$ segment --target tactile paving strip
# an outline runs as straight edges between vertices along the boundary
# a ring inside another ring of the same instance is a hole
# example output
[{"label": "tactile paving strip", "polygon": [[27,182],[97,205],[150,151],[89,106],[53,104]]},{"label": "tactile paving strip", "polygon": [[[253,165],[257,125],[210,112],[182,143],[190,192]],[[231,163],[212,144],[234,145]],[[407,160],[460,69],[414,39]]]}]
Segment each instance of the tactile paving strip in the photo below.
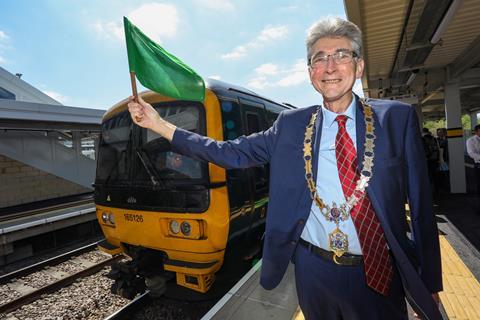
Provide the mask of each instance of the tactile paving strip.
[{"label": "tactile paving strip", "polygon": [[452,247],[444,236],[440,236],[440,243],[442,259],[442,265],[443,283],[444,291],[440,292],[440,297],[444,308],[450,320],[451,319],[467,319],[469,320],[480,319],[480,284]]}]

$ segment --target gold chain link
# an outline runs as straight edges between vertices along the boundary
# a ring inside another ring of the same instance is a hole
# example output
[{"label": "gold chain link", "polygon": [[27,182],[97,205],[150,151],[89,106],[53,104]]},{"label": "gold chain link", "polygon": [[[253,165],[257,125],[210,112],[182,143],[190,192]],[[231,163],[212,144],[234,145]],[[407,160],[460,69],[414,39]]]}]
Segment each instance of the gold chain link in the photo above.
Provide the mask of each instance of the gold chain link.
[{"label": "gold chain link", "polygon": [[[366,129],[366,136],[364,146],[364,153],[362,165],[363,167],[360,173],[360,177],[357,181],[355,190],[350,196],[345,203],[339,206],[343,214],[347,213],[357,204],[359,200],[363,198],[365,194],[365,189],[368,185],[368,183],[372,176],[372,171],[374,156],[375,139],[376,139],[375,133],[374,120],[372,108],[364,99],[359,99],[364,108],[364,118]],[[315,204],[319,207],[320,211],[326,218],[330,211],[330,206],[325,204],[323,200],[318,195],[315,181],[313,180],[312,159],[313,148],[312,145],[312,138],[315,125],[316,119],[320,110],[319,106],[311,116],[310,121],[305,130],[304,147],[303,147],[305,167],[305,176],[308,188],[309,188],[311,197]]]}]

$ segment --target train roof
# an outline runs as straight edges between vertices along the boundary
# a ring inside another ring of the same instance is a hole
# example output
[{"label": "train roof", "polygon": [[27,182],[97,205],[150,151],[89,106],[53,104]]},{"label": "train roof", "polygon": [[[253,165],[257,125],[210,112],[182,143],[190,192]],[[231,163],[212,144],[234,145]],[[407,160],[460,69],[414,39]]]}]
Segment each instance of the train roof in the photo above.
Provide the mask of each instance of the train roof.
[{"label": "train roof", "polygon": [[[205,82],[205,87],[215,93],[216,95],[226,97],[236,97],[240,94],[245,96],[262,100],[267,101],[271,103],[287,109],[292,109],[297,108],[289,103],[280,103],[260,95],[250,90],[243,87],[234,85],[226,82],[214,79],[208,78]],[[127,99],[123,99],[108,109],[103,116],[103,121],[109,118],[120,111],[126,109]],[[150,90],[145,90],[147,91],[140,92],[139,95],[148,102],[149,99],[155,96],[163,96],[159,94]],[[171,98],[164,97],[165,101],[176,100]]]},{"label": "train roof", "polygon": [[228,83],[226,82],[210,78],[205,80],[206,88],[211,90],[217,94],[224,95],[228,95],[232,94],[228,92],[235,92],[245,94],[245,95],[261,99],[275,104],[289,109],[297,107],[289,103],[280,103],[273,100],[265,97],[254,92],[246,88]]}]

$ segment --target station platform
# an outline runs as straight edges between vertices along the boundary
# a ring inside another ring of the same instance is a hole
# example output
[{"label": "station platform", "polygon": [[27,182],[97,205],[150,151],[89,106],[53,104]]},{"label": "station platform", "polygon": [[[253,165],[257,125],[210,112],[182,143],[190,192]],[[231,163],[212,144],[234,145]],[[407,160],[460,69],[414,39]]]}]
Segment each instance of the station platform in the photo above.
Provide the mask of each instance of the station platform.
[{"label": "station platform", "polygon": [[[68,207],[50,210],[43,212],[35,212],[15,215],[15,217],[0,220],[0,266],[17,261],[32,255],[35,250],[34,247],[25,240],[30,239],[37,239],[32,241],[42,242],[39,237],[55,232],[63,230],[71,231],[68,228],[89,223],[96,223],[96,212],[94,202],[88,202]],[[93,227],[83,232],[84,233],[92,232]],[[51,241],[57,242],[56,238]]]},{"label": "station platform", "polygon": [[[87,219],[96,219],[95,212],[95,206],[93,202],[89,203],[66,208],[58,209],[38,214],[19,217],[6,221],[0,222],[0,235],[24,230],[28,228],[36,227],[44,225],[50,225],[61,221],[64,222],[73,218],[87,215]],[[72,223],[78,223],[77,221]],[[63,223],[61,227],[64,227]]]},{"label": "station platform", "polygon": [[[480,252],[480,217],[476,212],[476,195],[449,195],[442,195],[442,198],[434,208],[440,233],[440,244],[441,250],[444,291],[440,293],[441,304],[440,309],[445,319],[480,319]],[[260,286],[259,281],[261,265],[260,260],[201,320],[218,319],[242,320],[253,319],[304,320],[303,314],[298,306],[294,277],[294,266],[290,265],[285,276],[279,286],[273,290],[267,291]],[[409,319],[414,319],[413,312],[409,307]]]},{"label": "station platform", "polygon": [[278,287],[273,290],[269,291],[262,288],[259,283],[260,278],[261,260],[260,260],[201,320],[213,319],[217,320],[230,319],[234,320],[245,319],[265,319],[292,320],[298,312],[298,301],[296,295],[296,291],[294,277],[294,269],[292,265],[289,266],[285,275]]}]

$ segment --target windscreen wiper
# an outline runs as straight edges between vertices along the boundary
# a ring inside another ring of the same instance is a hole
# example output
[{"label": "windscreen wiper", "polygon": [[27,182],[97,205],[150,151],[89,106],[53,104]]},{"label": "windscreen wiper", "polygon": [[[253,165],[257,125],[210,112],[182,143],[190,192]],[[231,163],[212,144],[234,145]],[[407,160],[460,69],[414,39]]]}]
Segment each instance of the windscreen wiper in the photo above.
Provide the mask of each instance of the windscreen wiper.
[{"label": "windscreen wiper", "polygon": [[149,177],[154,187],[158,187],[159,185],[162,189],[166,189],[166,184],[162,181],[157,172],[153,166],[149,157],[145,154],[143,150],[137,148],[136,153],[139,158]]}]

